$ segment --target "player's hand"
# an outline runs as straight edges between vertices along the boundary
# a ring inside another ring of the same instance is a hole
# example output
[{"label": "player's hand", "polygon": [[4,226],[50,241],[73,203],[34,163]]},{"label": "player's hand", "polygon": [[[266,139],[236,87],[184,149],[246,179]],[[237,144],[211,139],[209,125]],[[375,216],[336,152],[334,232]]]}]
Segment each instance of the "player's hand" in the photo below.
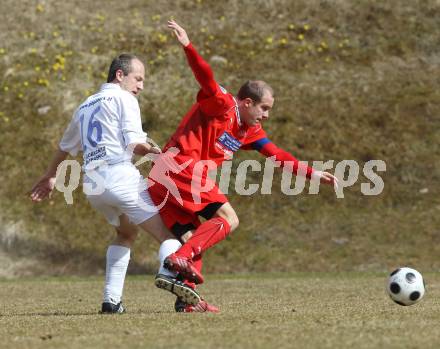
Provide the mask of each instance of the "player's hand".
[{"label": "player's hand", "polygon": [[190,41],[185,30],[178,24],[173,20],[169,20],[168,23],[168,28],[172,29],[178,40],[184,47],[188,46],[190,43]]},{"label": "player's hand", "polygon": [[162,153],[161,149],[155,146],[152,146],[148,152],[150,154],[160,154]]},{"label": "player's hand", "polygon": [[43,176],[32,188],[30,193],[30,197],[33,202],[39,202],[48,197],[50,198],[52,193],[55,186],[56,177],[49,177]]},{"label": "player's hand", "polygon": [[338,178],[328,172],[314,170],[312,174],[312,179],[316,178],[317,179],[321,182],[320,183],[331,185],[333,185],[335,189],[338,189]]}]

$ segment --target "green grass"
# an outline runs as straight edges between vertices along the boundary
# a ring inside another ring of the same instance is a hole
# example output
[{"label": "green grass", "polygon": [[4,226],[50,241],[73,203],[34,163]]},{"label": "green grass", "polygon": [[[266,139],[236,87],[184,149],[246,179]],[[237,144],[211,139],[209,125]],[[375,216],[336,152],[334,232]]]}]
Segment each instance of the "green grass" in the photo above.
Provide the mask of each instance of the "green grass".
[{"label": "green grass", "polygon": [[205,298],[222,309],[220,314],[175,314],[172,307],[173,297],[154,287],[152,277],[131,277],[127,280],[124,301],[128,311],[125,315],[97,315],[101,299],[102,278],[38,278],[0,281],[0,334],[4,348],[106,348],[111,347],[140,348],[364,348],[437,348],[440,336],[438,324],[440,317],[440,277],[436,274],[425,275],[428,286],[427,294],[420,303],[410,307],[401,307],[392,302],[384,292],[385,275],[376,273],[316,273],[286,274],[267,274],[219,275],[210,277],[200,289]]}]

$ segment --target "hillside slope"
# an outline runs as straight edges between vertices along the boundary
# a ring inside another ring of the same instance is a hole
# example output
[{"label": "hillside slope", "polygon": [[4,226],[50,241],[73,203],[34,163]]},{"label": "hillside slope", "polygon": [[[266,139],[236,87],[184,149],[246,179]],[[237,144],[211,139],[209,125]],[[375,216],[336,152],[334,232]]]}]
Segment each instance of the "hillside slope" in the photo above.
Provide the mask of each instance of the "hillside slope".
[{"label": "hillside slope", "polygon": [[[328,161],[355,160],[362,168],[369,159],[385,160],[387,171],[378,174],[384,179],[385,189],[380,196],[366,196],[361,193],[361,183],[370,183],[363,175],[339,200],[330,188],[322,188],[320,195],[286,196],[280,190],[281,174],[275,174],[271,196],[257,193],[249,197],[235,194],[235,171],[231,181],[230,199],[240,216],[241,226],[228,240],[209,252],[206,265],[210,271],[263,271],[388,270],[397,265],[409,264],[422,269],[437,270],[440,266],[440,165],[440,52],[440,3],[436,1],[322,1],[314,0],[230,1],[223,3],[211,0],[169,2],[141,0],[84,2],[80,1],[63,2],[48,0],[39,2],[3,0],[0,24],[0,132],[2,136],[1,157],[1,249],[15,261],[37,258],[41,264],[27,263],[25,269],[30,273],[94,273],[102,268],[105,249],[113,234],[111,227],[90,207],[79,189],[74,192],[74,205],[67,206],[61,193],[41,205],[32,205],[25,195],[43,171],[75,107],[104,81],[111,58],[121,52],[135,52],[143,58],[147,67],[146,89],[140,99],[145,131],[160,144],[164,144],[194,99],[197,86],[178,44],[166,29],[166,19],[173,17],[184,25],[195,45],[214,68],[217,80],[233,92],[247,79],[264,79],[274,87],[276,95],[275,107],[265,127],[272,140],[301,159]],[[156,245],[148,236],[142,236],[135,247],[132,271],[154,271]],[[243,158],[264,160],[257,154],[242,152],[234,162],[234,169]],[[250,173],[247,183],[262,183],[262,173]],[[10,239],[10,226],[14,227],[14,240]],[[10,273],[23,273],[23,269],[12,269]]]}]

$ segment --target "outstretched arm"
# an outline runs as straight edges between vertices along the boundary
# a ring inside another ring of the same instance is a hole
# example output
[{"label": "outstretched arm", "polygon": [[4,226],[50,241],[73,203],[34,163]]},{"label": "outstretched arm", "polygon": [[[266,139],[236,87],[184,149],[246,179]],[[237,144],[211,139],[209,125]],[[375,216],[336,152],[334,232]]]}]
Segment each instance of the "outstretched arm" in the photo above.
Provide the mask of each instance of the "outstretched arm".
[{"label": "outstretched arm", "polygon": [[168,23],[168,27],[173,30],[178,40],[184,48],[185,53],[187,57],[188,62],[194,74],[196,79],[200,85],[205,95],[210,96],[215,95],[217,91],[217,84],[214,78],[214,75],[212,70],[208,63],[200,56],[194,47],[191,43],[185,30],[178,24],[174,20],[170,20]]},{"label": "outstretched arm", "polygon": [[49,196],[50,197],[55,185],[57,169],[61,162],[67,159],[68,153],[58,149],[54,155],[50,164],[46,172],[37,182],[32,188],[30,193],[30,197],[33,202],[39,202]]},{"label": "outstretched arm", "polygon": [[129,147],[133,149],[133,153],[137,155],[144,156],[148,154],[161,154],[161,150],[157,147],[147,143],[137,143],[133,144],[130,144]]},{"label": "outstretched arm", "polygon": [[[308,179],[316,178],[322,183],[331,185],[338,186],[338,179],[333,175],[327,172],[315,170],[313,168],[301,163],[298,159],[291,154],[284,150],[278,147],[267,138],[263,138],[252,143],[252,148],[259,151],[262,154],[267,157],[275,157],[275,160],[281,162],[281,167],[285,168],[287,163],[293,163],[292,171],[295,175],[300,174],[306,175]],[[289,167],[290,170],[290,164]]]}]

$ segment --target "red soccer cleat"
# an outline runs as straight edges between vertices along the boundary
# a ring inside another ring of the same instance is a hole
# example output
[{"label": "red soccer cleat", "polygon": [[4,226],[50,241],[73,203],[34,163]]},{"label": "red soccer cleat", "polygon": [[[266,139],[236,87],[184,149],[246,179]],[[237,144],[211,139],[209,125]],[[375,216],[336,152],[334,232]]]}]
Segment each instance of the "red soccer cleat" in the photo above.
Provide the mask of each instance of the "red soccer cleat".
[{"label": "red soccer cleat", "polygon": [[183,312],[187,313],[200,312],[207,312],[218,313],[221,311],[216,306],[209,304],[205,301],[201,300],[198,304],[194,305],[187,304],[178,298],[176,301],[175,308],[176,312]]},{"label": "red soccer cleat", "polygon": [[202,275],[193,265],[192,261],[184,257],[178,256],[174,253],[165,258],[163,263],[164,267],[171,271],[173,271],[181,274],[182,277],[188,280],[197,284],[200,284],[204,282],[204,279]]}]

